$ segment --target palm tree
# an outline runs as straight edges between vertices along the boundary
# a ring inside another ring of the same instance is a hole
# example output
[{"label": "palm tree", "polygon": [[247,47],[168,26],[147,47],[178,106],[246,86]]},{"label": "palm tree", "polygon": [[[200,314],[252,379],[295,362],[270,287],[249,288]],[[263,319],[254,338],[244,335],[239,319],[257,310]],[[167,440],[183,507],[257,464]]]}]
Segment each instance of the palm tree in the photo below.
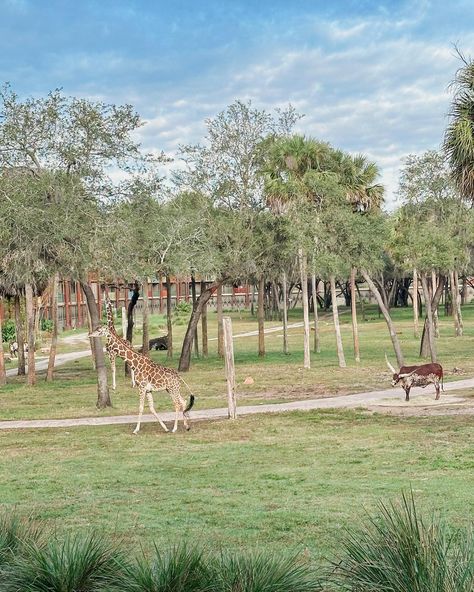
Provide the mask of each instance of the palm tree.
[{"label": "palm tree", "polygon": [[450,114],[451,120],[445,132],[444,147],[450,163],[453,176],[462,196],[469,201],[474,201],[474,70],[474,61],[468,60],[458,51],[458,55],[464,64],[456,73],[452,86],[454,90],[454,95]]}]

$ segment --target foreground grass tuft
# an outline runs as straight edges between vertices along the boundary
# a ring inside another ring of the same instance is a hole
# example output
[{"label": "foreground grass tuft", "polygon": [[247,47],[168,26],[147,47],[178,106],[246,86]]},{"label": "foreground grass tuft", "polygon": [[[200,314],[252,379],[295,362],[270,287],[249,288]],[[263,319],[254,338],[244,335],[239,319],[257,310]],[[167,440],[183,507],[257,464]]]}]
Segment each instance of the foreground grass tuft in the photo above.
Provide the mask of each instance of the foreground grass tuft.
[{"label": "foreground grass tuft", "polygon": [[86,536],[82,535],[71,535],[61,541],[54,538],[45,545],[31,543],[4,572],[0,586],[0,592],[95,592],[106,590],[116,579],[120,574],[123,563],[116,548],[103,538],[96,535],[92,534]]},{"label": "foreground grass tuft", "polygon": [[300,563],[296,557],[271,555],[260,553],[237,554],[226,552],[219,558],[210,563],[210,572],[212,576],[208,588],[209,592],[317,592],[323,589],[314,572],[309,565]]},{"label": "foreground grass tuft", "polygon": [[132,564],[126,566],[122,576],[118,578],[113,589],[122,592],[205,592],[207,588],[207,572],[201,551],[194,547],[188,547],[184,545],[174,547],[166,552],[162,552],[155,546],[155,553],[150,559],[142,557]]},{"label": "foreground grass tuft", "polygon": [[15,515],[4,513],[0,515],[0,568],[13,561],[15,557],[23,551],[24,547],[34,541],[40,540],[41,530],[31,525],[30,521],[26,519],[22,519]]},{"label": "foreground grass tuft", "polygon": [[380,504],[380,511],[378,516],[369,519],[367,526],[357,531],[349,531],[341,554],[342,558],[335,568],[335,578],[341,589],[357,592],[472,592],[474,588],[474,539],[472,533],[453,532],[441,519],[434,517],[427,521],[417,513],[413,496],[403,495],[400,503]]}]

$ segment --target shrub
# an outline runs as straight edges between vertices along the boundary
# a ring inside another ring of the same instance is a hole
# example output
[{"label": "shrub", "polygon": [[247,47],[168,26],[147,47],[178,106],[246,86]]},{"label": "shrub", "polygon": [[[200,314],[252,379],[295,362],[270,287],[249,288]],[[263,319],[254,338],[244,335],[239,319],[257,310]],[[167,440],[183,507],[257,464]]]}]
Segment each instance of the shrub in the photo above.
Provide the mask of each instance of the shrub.
[{"label": "shrub", "polygon": [[208,592],[317,592],[323,590],[320,584],[309,565],[299,562],[296,557],[264,554],[265,553],[245,554],[224,553],[220,558],[210,564],[208,587]]},{"label": "shrub", "polygon": [[53,329],[53,321],[49,319],[43,318],[41,320],[41,326],[40,324],[41,331],[43,331],[51,333]]},{"label": "shrub", "polygon": [[182,325],[187,324],[192,311],[192,307],[191,303],[183,301],[176,304],[173,313],[173,324],[178,325]]},{"label": "shrub", "polygon": [[474,588],[474,540],[472,533],[452,532],[440,518],[432,517],[428,522],[417,513],[413,496],[408,497],[403,495],[400,504],[379,505],[379,515],[369,519],[367,525],[358,531],[348,531],[344,542],[340,561],[335,565],[334,575],[341,589],[356,592],[471,592]]},{"label": "shrub", "polygon": [[11,562],[15,557],[21,554],[26,545],[39,540],[41,531],[30,524],[29,520],[21,519],[17,516],[5,513],[0,515],[0,568]]},{"label": "shrub", "polygon": [[84,536],[75,535],[66,537],[62,542],[54,538],[46,545],[31,544],[26,548],[26,552],[18,557],[6,570],[2,579],[5,583],[0,585],[1,592],[19,591],[26,592],[95,592],[108,589],[119,575],[122,569],[123,562],[115,548],[96,535],[90,535]]},{"label": "shrub", "polygon": [[16,336],[16,327],[14,322],[12,319],[8,319],[3,323],[2,328],[2,341],[7,343],[15,340]]},{"label": "shrub", "polygon": [[155,555],[149,560],[144,557],[138,560],[132,565],[125,568],[122,577],[118,578],[112,589],[121,592],[204,592],[207,588],[207,574],[202,557],[202,552],[193,547],[189,548],[185,545],[181,545],[162,553],[155,547]]}]

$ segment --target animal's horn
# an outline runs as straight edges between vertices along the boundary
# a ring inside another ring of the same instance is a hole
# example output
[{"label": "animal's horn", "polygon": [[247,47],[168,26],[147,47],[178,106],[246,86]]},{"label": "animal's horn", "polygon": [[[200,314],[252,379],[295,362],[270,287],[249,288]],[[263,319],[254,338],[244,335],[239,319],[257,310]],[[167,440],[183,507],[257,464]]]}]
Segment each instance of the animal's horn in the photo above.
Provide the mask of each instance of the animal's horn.
[{"label": "animal's horn", "polygon": [[386,354],[385,352],[385,359],[388,367],[393,374],[395,374],[397,373],[395,369],[390,363]]}]

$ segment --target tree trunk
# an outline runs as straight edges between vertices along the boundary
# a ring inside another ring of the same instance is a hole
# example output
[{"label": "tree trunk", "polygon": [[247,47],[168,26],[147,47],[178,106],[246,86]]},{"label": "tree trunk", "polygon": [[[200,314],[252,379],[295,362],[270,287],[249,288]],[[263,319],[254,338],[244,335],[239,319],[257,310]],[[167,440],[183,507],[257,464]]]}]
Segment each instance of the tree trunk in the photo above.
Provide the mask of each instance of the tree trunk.
[{"label": "tree trunk", "polygon": [[[202,354],[204,358],[208,358],[208,332],[207,309],[207,301],[203,306],[201,314],[202,343]],[[206,282],[201,280],[201,294],[206,290]]]},{"label": "tree trunk", "polygon": [[218,336],[217,334],[218,355],[219,359],[224,357],[224,348],[223,325],[223,292],[222,282],[217,286],[216,293],[217,314]]},{"label": "tree trunk", "polygon": [[[425,319],[422,334],[419,353],[420,357],[428,357],[430,350],[429,339],[428,324],[428,320],[426,316]],[[441,274],[439,277],[439,282],[435,293],[431,302],[431,310],[438,307],[440,299],[444,289],[445,279]],[[426,307],[426,301],[425,303],[425,309]]]},{"label": "tree trunk", "polygon": [[283,331],[283,351],[285,355],[289,355],[288,342],[288,298],[287,289],[288,291],[287,283],[287,279],[286,272],[283,272],[282,277],[282,281],[283,303],[282,311]]},{"label": "tree trunk", "polygon": [[265,283],[263,275],[259,278],[258,293],[258,305],[257,309],[258,327],[258,353],[259,357],[265,357],[265,339],[264,330],[265,320],[264,301],[264,297]]},{"label": "tree trunk", "polygon": [[[95,343],[95,339],[90,337],[89,339],[92,357],[92,365],[94,370],[96,370],[96,362]],[[96,328],[92,326],[92,322],[89,310],[87,307],[87,316],[89,332],[90,333]]]},{"label": "tree trunk", "polygon": [[339,363],[339,367],[343,368],[346,367],[340,328],[337,300],[336,287],[335,276],[331,274],[330,278],[330,282],[332,305],[333,319],[336,337],[337,352],[338,356]]},{"label": "tree trunk", "polygon": [[[135,281],[131,299],[128,304],[127,311],[127,325],[126,340],[133,346],[133,331],[134,323],[133,312],[139,298],[139,285]],[[125,376],[129,376],[131,371],[127,362],[125,362],[124,367],[125,372]]]},{"label": "tree trunk", "polygon": [[166,283],[167,295],[166,299],[167,305],[167,358],[172,360],[173,356],[173,341],[172,318],[172,309],[171,286],[171,279],[169,275],[166,275]]},{"label": "tree trunk", "polygon": [[432,305],[432,301],[430,297],[429,289],[426,274],[422,271],[421,278],[422,286],[425,299],[425,305],[428,324],[427,326],[428,340],[430,352],[431,362],[436,362],[436,358],[435,331],[433,314]]},{"label": "tree trunk", "polygon": [[3,346],[3,337],[2,328],[4,308],[3,307],[3,299],[4,298],[0,297],[0,386],[6,385],[6,377],[5,360]]},{"label": "tree trunk", "polygon": [[[97,406],[100,410],[112,405],[107,382],[107,374],[105,362],[104,352],[100,337],[94,337],[94,341],[95,363],[97,371],[98,391]],[[100,326],[100,319],[98,307],[91,287],[87,282],[80,282],[83,291],[85,296],[91,320],[91,324],[94,329]]]},{"label": "tree trunk", "polygon": [[[191,289],[192,297],[193,311],[196,305],[196,283],[194,275],[192,273],[191,278]],[[197,323],[196,326],[195,331],[193,339],[195,356],[198,358],[199,356],[199,351],[198,334]]]},{"label": "tree trunk", "polygon": [[24,333],[22,321],[21,316],[21,302],[20,297],[17,293],[14,298],[15,314],[16,336],[16,341],[18,345],[18,368],[17,375],[26,375],[25,362],[25,346]]},{"label": "tree trunk", "polygon": [[318,314],[317,284],[316,275],[312,274],[311,282],[312,284],[312,291],[313,309],[314,331],[314,345],[313,343],[314,352],[319,353],[321,352],[320,341],[319,321]]},{"label": "tree trunk", "polygon": [[200,295],[196,302],[196,306],[193,310],[186,332],[183,343],[178,369],[182,372],[188,371],[190,366],[192,344],[195,332],[201,315],[204,308],[212,295],[212,292],[222,284],[221,282],[215,282],[208,286]]},{"label": "tree trunk", "polygon": [[414,268],[413,273],[413,299],[412,297],[413,305],[414,332],[414,336],[417,340],[419,337],[419,321],[418,298],[418,275],[417,270],[418,269]]},{"label": "tree trunk", "polygon": [[461,297],[459,289],[459,278],[458,273],[455,269],[454,273],[454,277],[455,291],[456,297],[454,305],[455,306],[458,325],[458,336],[463,336],[463,323],[461,305]]},{"label": "tree trunk", "polygon": [[465,276],[464,276],[462,280],[461,300],[461,305],[465,305],[467,302],[467,280]]},{"label": "tree trunk", "polygon": [[28,363],[27,384],[33,387],[36,383],[35,358],[35,311],[33,299],[33,289],[31,284],[27,283],[25,286],[26,314],[27,322],[28,350]]},{"label": "tree trunk", "polygon": [[148,293],[149,287],[148,278],[146,278],[142,284],[143,309],[142,324],[142,351],[143,355],[149,356],[149,297]]},{"label": "tree trunk", "polygon": [[399,367],[404,366],[404,361],[399,340],[397,336],[395,327],[385,304],[379,291],[366,271],[361,270],[362,275],[376,299],[379,307],[385,319],[390,335],[392,343]]},{"label": "tree trunk", "polygon": [[58,306],[57,299],[59,279],[59,274],[55,273],[52,284],[51,305],[51,314],[53,326],[52,329],[52,336],[46,377],[46,381],[52,381],[53,377],[58,337]]},{"label": "tree trunk", "polygon": [[304,347],[304,356],[303,367],[308,369],[311,367],[310,352],[310,330],[309,313],[308,292],[307,261],[306,254],[303,253],[303,249],[299,247],[298,254],[302,292],[303,315],[304,331],[303,335],[304,339],[303,343]]},{"label": "tree trunk", "polygon": [[454,271],[449,271],[449,280],[451,291],[451,313],[453,318],[454,326],[454,333],[456,337],[459,336],[459,328],[457,312],[457,298],[455,282],[454,275]]},{"label": "tree trunk", "polygon": [[[434,335],[437,338],[439,338],[439,325],[438,310],[438,306],[432,308]],[[437,282],[437,278],[435,270],[432,270],[431,277],[431,292],[433,296],[436,291]]]},{"label": "tree trunk", "polygon": [[354,353],[355,361],[360,363],[360,348],[359,343],[358,324],[357,319],[356,296],[356,269],[352,267],[350,278],[351,305],[352,327],[353,333]]}]

